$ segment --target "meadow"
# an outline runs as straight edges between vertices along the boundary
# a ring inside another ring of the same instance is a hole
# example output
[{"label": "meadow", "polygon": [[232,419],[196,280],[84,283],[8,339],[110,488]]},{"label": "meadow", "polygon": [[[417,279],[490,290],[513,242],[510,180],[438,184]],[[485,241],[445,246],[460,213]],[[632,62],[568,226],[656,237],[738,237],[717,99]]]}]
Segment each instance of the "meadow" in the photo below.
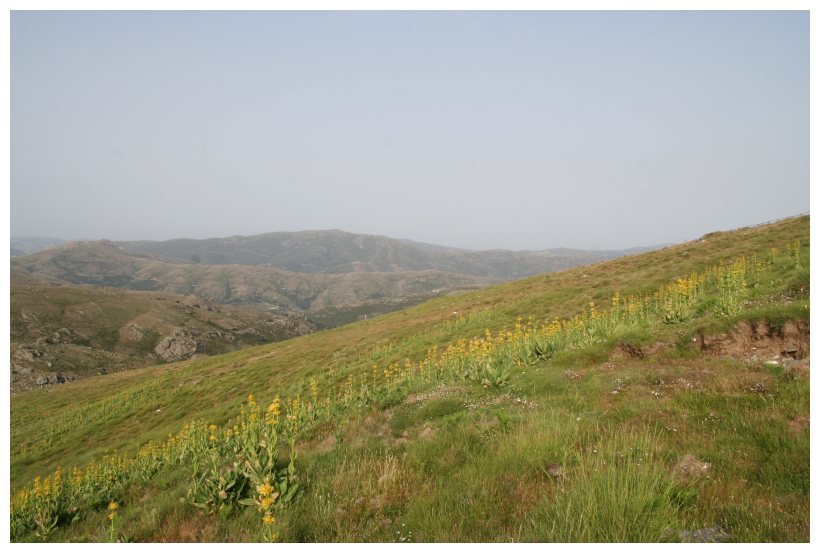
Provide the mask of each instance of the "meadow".
[{"label": "meadow", "polygon": [[345,327],[215,357],[107,375],[11,398],[11,529],[13,541],[803,541],[809,538],[808,328],[809,314],[809,219],[803,216],[770,225],[708,235],[692,243],[439,299]]}]

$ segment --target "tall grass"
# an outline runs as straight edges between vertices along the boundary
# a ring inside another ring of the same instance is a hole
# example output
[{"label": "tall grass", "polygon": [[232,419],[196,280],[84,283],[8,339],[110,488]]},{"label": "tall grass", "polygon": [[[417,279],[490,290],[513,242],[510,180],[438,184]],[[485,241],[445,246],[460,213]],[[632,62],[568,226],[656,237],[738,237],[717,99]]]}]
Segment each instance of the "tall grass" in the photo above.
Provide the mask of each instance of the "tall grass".
[{"label": "tall grass", "polygon": [[533,511],[529,519],[529,527],[524,534],[525,538],[532,541],[565,542],[656,542],[671,539],[667,529],[680,528],[682,499],[689,495],[685,485],[675,482],[663,457],[659,454],[658,437],[648,432],[623,434],[606,432],[606,438],[591,450],[570,460],[571,465],[567,468],[566,483],[555,495],[545,498]]}]

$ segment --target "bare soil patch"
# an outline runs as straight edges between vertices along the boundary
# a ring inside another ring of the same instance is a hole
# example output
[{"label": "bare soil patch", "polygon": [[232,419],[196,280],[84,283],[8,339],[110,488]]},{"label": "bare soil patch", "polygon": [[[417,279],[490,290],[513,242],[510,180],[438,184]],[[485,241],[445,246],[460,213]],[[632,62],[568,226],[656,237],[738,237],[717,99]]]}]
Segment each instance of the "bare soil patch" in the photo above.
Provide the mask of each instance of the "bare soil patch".
[{"label": "bare soil patch", "polygon": [[810,334],[808,321],[788,321],[778,328],[773,328],[769,323],[762,321],[756,323],[748,321],[739,321],[731,331],[709,336],[700,333],[695,337],[694,346],[705,354],[732,357],[749,361],[782,362],[783,359],[805,359],[809,354],[809,342]]}]

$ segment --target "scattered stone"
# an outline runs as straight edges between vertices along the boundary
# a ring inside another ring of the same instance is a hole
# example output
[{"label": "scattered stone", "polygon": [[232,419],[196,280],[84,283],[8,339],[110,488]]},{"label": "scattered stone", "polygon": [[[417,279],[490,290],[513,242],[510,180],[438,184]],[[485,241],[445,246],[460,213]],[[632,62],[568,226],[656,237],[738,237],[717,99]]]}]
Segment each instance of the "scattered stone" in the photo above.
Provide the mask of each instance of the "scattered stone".
[{"label": "scattered stone", "polygon": [[694,480],[705,476],[709,474],[711,470],[711,464],[707,462],[699,460],[694,456],[690,454],[686,454],[676,466],[673,472],[675,475],[684,480]]},{"label": "scattered stone", "polygon": [[730,541],[733,537],[720,526],[715,526],[691,531],[689,530],[680,530],[678,533],[679,540],[684,543],[718,543]]},{"label": "scattered stone", "polygon": [[764,382],[759,381],[759,382],[754,383],[750,388],[751,391],[756,393],[763,394],[767,392],[768,388]]},{"label": "scattered stone", "polygon": [[411,404],[416,403],[420,403],[432,399],[442,399],[451,397],[458,394],[463,389],[459,387],[448,386],[442,383],[432,390],[428,392],[419,394],[411,394],[405,399],[405,403]]},{"label": "scattered stone", "polygon": [[564,477],[563,469],[561,465],[557,463],[551,463],[546,466],[546,471],[548,475],[552,478],[556,480],[562,480]]},{"label": "scattered stone", "polygon": [[466,404],[466,409],[475,409],[484,407],[501,405],[507,403],[518,405],[524,408],[535,408],[537,404],[527,399],[513,396],[508,392],[504,392],[506,393],[481,399],[475,403]]},{"label": "scattered stone", "polygon": [[603,363],[599,368],[600,371],[606,373],[611,372],[616,368],[615,363],[614,363],[610,361]]},{"label": "scattered stone", "polygon": [[682,378],[677,378],[674,382],[675,385],[685,390],[689,390],[694,388],[694,384],[690,381],[686,379]]}]

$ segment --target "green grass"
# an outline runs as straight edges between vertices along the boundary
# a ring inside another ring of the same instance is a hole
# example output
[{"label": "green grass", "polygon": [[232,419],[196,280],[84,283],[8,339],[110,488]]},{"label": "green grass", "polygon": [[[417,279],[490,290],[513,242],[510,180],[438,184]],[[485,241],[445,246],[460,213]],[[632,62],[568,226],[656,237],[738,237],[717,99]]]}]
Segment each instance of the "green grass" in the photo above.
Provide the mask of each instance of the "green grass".
[{"label": "green grass", "polygon": [[[322,391],[345,381],[349,374],[370,375],[371,367],[422,359],[429,348],[513,325],[517,317],[571,317],[593,300],[603,304],[611,293],[647,292],[672,279],[740,255],[761,254],[799,238],[803,244],[803,270],[782,269],[782,277],[759,286],[741,312],[730,318],[715,318],[708,303],[693,322],[673,325],[634,326],[592,347],[563,352],[529,367],[512,367],[510,384],[501,389],[461,380],[424,384],[387,395],[372,405],[350,407],[302,432],[298,465],[303,493],[276,517],[281,541],[677,541],[680,531],[721,527],[736,541],[807,541],[809,536],[809,430],[794,429],[794,420],[809,414],[809,380],[763,364],[705,356],[688,346],[695,334],[725,332],[740,320],[767,320],[774,329],[791,319],[808,320],[808,218],[763,227],[719,234],[691,244],[443,298],[374,319],[276,344],[255,347],[215,357],[87,379],[52,390],[15,395],[11,407],[11,483],[14,490],[61,465],[82,464],[110,449],[134,450],[139,444],[162,438],[196,415],[220,424],[233,416],[250,391],[264,403],[277,394],[303,393],[308,376],[317,376]],[[259,529],[254,513],[237,512],[230,516],[204,515],[182,501],[190,482],[182,470],[164,472],[148,486],[125,489],[120,526],[123,537],[137,541],[258,541]],[[52,541],[100,541],[105,537],[105,512],[96,512],[52,535]],[[674,467],[688,453],[712,465],[707,476],[688,483],[675,476]],[[648,349],[659,343],[670,345],[639,358],[616,354],[620,343]],[[551,465],[561,465],[562,478],[549,475]],[[323,445],[327,436],[336,436],[336,445]]]}]

